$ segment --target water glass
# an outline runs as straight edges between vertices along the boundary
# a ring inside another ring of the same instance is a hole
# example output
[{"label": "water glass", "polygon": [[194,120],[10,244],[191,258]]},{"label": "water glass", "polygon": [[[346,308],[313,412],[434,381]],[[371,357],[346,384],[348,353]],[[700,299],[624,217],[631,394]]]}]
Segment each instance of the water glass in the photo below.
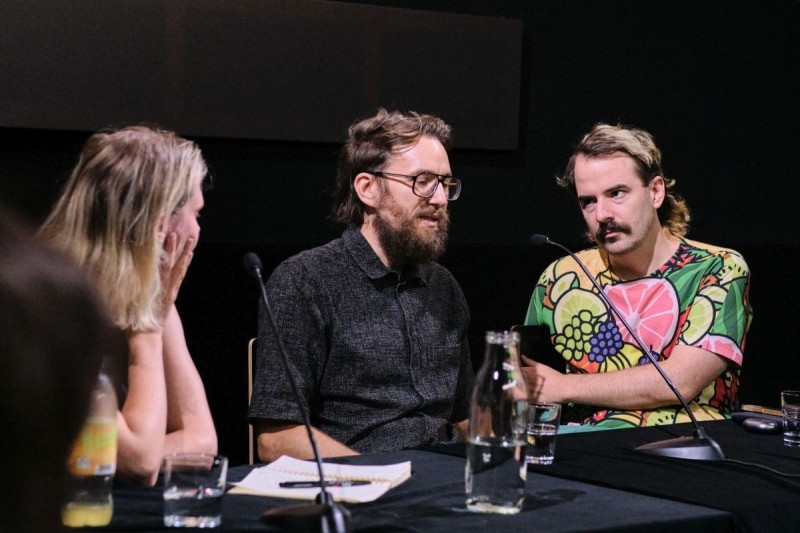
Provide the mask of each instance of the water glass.
[{"label": "water glass", "polygon": [[800,390],[789,390],[781,392],[781,406],[783,418],[783,435],[784,445],[795,447],[800,447]]},{"label": "water glass", "polygon": [[175,453],[165,456],[162,467],[163,479],[164,523],[166,527],[196,527],[207,528],[218,527],[221,523],[221,505],[227,479],[228,459],[224,456],[202,453]]},{"label": "water glass", "polygon": [[556,437],[560,423],[561,405],[557,403],[533,403],[529,405],[528,413],[527,436],[528,444],[526,454],[526,464],[548,465],[553,463],[556,445]]}]

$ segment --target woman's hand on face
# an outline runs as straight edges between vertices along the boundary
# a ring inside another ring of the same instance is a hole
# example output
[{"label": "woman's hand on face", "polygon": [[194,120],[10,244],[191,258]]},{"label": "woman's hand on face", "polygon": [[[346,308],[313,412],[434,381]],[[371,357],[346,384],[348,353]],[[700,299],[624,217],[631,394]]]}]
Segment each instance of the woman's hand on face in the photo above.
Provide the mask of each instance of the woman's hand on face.
[{"label": "woman's hand on face", "polygon": [[181,243],[175,232],[169,232],[165,237],[160,265],[160,274],[162,286],[162,310],[164,319],[176,300],[181,285],[192,259],[195,242],[195,238],[189,238]]}]

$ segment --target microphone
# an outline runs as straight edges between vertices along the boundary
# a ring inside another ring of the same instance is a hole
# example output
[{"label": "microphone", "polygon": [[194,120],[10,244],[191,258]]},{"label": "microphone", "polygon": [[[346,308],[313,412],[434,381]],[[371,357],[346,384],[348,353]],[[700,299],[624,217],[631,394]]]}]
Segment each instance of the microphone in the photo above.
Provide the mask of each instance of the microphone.
[{"label": "microphone", "polygon": [[308,413],[308,407],[299,392],[269,303],[262,275],[262,264],[260,258],[254,253],[250,252],[244,256],[243,263],[247,272],[255,278],[259,286],[262,300],[271,329],[276,338],[283,366],[295,399],[303,416],[303,420],[316,462],[320,481],[320,491],[314,504],[303,504],[282,507],[268,510],[262,516],[263,520],[271,524],[287,529],[301,531],[314,531],[344,533],[349,531],[350,514],[348,510],[336,502],[326,489],[321,457],[314,436]]},{"label": "microphone", "polygon": [[613,302],[608,297],[602,287],[585,265],[571,250],[541,234],[535,234],[530,237],[530,244],[537,247],[543,247],[549,245],[559,248],[573,258],[597,290],[599,296],[614,313],[635,341],[638,346],[654,366],[688,414],[694,427],[693,435],[665,440],[639,446],[635,450],[642,453],[686,459],[701,460],[724,460],[725,456],[719,444],[708,436],[705,431],[698,423],[694,415],[683,396],[660,365],[656,356],[644,343],[634,329],[630,326],[625,317]]}]

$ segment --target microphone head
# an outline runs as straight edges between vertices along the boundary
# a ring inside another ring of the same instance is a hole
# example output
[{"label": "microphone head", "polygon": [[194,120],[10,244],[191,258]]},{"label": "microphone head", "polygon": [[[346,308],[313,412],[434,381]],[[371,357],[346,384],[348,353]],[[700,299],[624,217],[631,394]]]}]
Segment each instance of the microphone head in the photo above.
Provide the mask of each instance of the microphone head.
[{"label": "microphone head", "polygon": [[254,252],[249,252],[244,256],[243,261],[244,266],[248,273],[260,279],[262,268],[262,264],[260,258]]},{"label": "microphone head", "polygon": [[530,245],[537,247],[542,247],[550,243],[550,239],[546,236],[541,234],[535,234],[530,237]]}]

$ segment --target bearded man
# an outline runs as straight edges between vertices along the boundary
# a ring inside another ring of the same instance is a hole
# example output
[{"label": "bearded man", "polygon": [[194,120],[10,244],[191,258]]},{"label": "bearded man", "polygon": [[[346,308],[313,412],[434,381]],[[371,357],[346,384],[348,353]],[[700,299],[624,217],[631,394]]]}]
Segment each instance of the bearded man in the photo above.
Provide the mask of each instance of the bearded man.
[{"label": "bearded man", "polygon": [[[379,110],[375,116],[353,123],[339,157],[334,219],[348,225],[341,238],[288,259],[277,268],[266,285],[270,303],[299,388],[308,405],[318,447],[324,457],[403,449],[456,442],[466,435],[469,396],[473,379],[467,336],[469,313],[462,291],[450,272],[434,261],[444,252],[449,223],[448,202],[458,198],[462,183],[451,175],[448,153],[452,128],[436,116]],[[284,374],[276,340],[261,305],[254,392],[248,416],[258,435],[258,450],[261,461],[272,461],[284,454],[300,458],[313,457],[301,414]]]}]

